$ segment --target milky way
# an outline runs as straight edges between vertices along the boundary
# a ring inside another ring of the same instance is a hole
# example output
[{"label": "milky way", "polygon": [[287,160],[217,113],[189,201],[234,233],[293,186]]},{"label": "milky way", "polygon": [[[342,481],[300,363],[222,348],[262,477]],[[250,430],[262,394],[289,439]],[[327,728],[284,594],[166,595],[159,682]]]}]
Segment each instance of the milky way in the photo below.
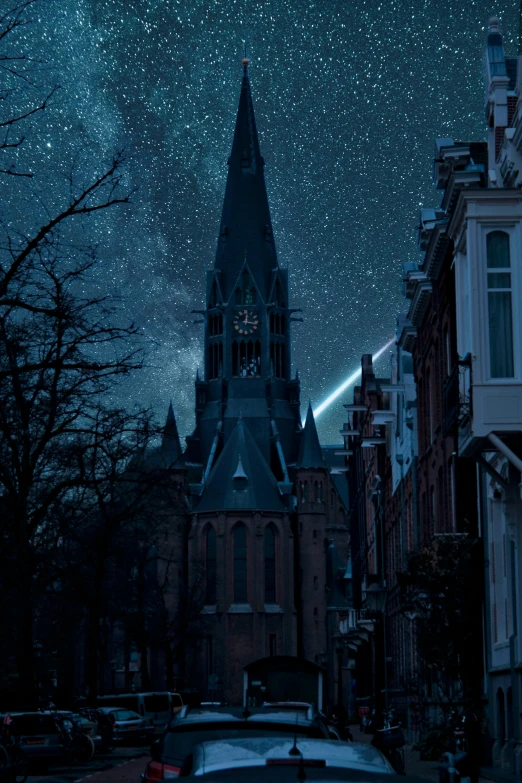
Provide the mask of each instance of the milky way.
[{"label": "milky way", "polygon": [[[503,1],[493,6],[482,0],[397,0],[383,1],[297,0],[39,0],[30,14],[34,23],[23,30],[24,46],[46,61],[41,80],[62,85],[50,112],[34,128],[25,149],[53,201],[58,171],[67,171],[73,161],[87,174],[116,148],[124,146],[129,153],[128,184],[139,188],[130,207],[99,220],[94,229],[102,260],[96,282],[100,290],[119,292],[125,314],[139,325],[150,344],[148,365],[125,389],[125,402],[151,405],[161,419],[172,397],[181,433],[188,434],[193,427],[193,381],[197,365],[202,365],[202,326],[194,325],[191,310],[203,307],[204,272],[213,261],[241,78],[241,59],[245,40],[251,60],[250,75],[279,261],[290,269],[292,307],[302,307],[304,320],[293,332],[293,366],[299,368],[303,397],[317,405],[357,367],[362,353],[378,349],[394,335],[396,314],[407,309],[401,293],[401,264],[421,258],[415,242],[419,206],[440,203],[431,181],[434,138],[441,136],[467,140],[484,140],[482,63],[487,21],[492,12],[501,17],[507,53],[514,53],[518,29],[518,3]],[[344,414],[340,398],[318,421],[323,442],[336,442]],[[377,369],[387,374],[385,361]]]}]

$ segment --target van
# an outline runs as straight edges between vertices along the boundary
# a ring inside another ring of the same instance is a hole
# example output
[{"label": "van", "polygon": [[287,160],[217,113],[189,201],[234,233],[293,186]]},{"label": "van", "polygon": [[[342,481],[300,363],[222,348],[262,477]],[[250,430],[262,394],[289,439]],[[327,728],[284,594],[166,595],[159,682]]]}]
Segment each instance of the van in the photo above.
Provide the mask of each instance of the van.
[{"label": "van", "polygon": [[[163,729],[168,724],[172,717],[173,713],[173,700],[171,692],[149,692],[145,693],[129,693],[113,695],[106,695],[98,697],[98,706],[118,707],[132,710],[140,715],[157,730]],[[178,708],[179,700],[174,700],[175,707]]]}]

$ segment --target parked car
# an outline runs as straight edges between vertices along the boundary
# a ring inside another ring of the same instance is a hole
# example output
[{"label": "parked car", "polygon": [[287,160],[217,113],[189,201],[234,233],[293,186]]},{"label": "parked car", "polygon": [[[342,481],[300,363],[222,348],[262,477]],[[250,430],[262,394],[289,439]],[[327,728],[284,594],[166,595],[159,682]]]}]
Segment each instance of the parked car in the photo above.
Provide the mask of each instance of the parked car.
[{"label": "parked car", "polygon": [[137,713],[133,711],[118,707],[98,707],[99,712],[108,716],[112,725],[112,741],[116,744],[130,743],[140,741],[151,740],[155,733],[154,726],[149,723]]},{"label": "parked car", "polygon": [[287,737],[328,739],[328,729],[318,714],[310,715],[300,710],[293,710],[262,707],[245,710],[241,708],[219,707],[208,707],[192,708],[185,705],[172,721],[159,739],[154,742],[151,748],[152,758],[140,780],[148,782],[168,779],[178,775],[185,759],[196,745],[207,740],[224,740],[246,737]]},{"label": "parked car", "polygon": [[184,705],[183,699],[180,693],[170,692],[171,700],[171,710],[173,715],[177,714],[181,709]]},{"label": "parked car", "polygon": [[272,771],[272,777],[279,774],[281,768],[293,766],[295,780],[295,767],[333,770],[342,778],[342,773],[365,772],[388,776],[397,774],[388,760],[373,746],[366,744],[304,738],[272,737],[263,736],[259,738],[245,738],[204,742],[194,747],[182,766],[180,776],[201,777],[239,769],[243,770],[261,767],[278,769]]},{"label": "parked car", "polygon": [[137,713],[149,723],[153,725],[159,731],[163,730],[172,718],[172,694],[167,691],[165,692],[130,693],[99,696],[97,700],[97,706],[101,707],[108,706],[131,710]]},{"label": "parked car", "polygon": [[69,754],[73,757],[85,755],[87,751],[80,746],[80,739],[89,745],[92,754],[95,748],[97,735],[97,723],[71,712],[53,711],[42,711],[40,712],[14,712],[0,716],[6,727],[6,734],[14,739],[19,748],[23,751],[28,761],[37,760],[47,763],[59,761]]}]

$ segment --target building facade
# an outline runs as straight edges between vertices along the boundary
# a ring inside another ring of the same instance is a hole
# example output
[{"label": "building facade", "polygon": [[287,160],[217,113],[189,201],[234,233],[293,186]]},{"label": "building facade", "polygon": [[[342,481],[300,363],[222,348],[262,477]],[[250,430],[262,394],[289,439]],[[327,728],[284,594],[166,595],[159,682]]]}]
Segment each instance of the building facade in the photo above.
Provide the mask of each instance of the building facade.
[{"label": "building facade", "polygon": [[[520,773],[522,756],[520,716],[522,655],[520,628],[522,397],[522,343],[519,312],[522,257],[521,211],[522,117],[520,57],[505,56],[498,20],[491,19],[485,60],[487,142],[460,143],[447,138],[436,140],[433,182],[442,195],[440,208],[421,210],[419,236],[422,261],[404,266],[404,293],[409,302],[408,312],[398,320],[396,349],[392,358],[391,381],[368,381],[371,357],[363,357],[362,388],[356,388],[346,431],[350,474],[353,563],[360,575],[377,573],[379,588],[386,590],[383,646],[392,653],[391,673],[385,663],[383,694],[397,703],[402,689],[407,698],[408,726],[415,733],[442,715],[449,700],[463,710],[483,703],[493,744],[492,761]],[[455,650],[465,636],[468,650],[461,649],[454,669],[435,666],[437,633],[433,622],[437,613],[451,622],[451,614],[461,619],[450,642]],[[365,578],[357,606],[362,617],[371,612]],[[435,579],[421,572],[429,557]],[[458,568],[451,588],[451,563]],[[375,473],[374,465],[379,465],[380,494]],[[419,573],[412,577],[412,562]],[[375,384],[374,399],[368,394]]]},{"label": "building facade", "polygon": [[[214,696],[239,704],[243,698],[243,666],[266,656],[300,656],[313,663],[328,662],[328,617],[327,550],[333,541],[346,564],[349,542],[346,523],[346,502],[333,479],[319,441],[311,406],[302,426],[299,378],[291,375],[291,324],[293,311],[290,306],[287,271],[278,263],[250,88],[246,59],[232,146],[215,261],[207,275],[206,306],[203,312],[205,369],[203,377],[196,379],[196,426],[182,458],[187,472],[192,507],[188,545],[189,584],[202,580],[201,640],[188,662],[187,679],[211,689]],[[333,692],[335,675],[332,670],[328,686]],[[263,695],[250,693],[251,703]]]}]

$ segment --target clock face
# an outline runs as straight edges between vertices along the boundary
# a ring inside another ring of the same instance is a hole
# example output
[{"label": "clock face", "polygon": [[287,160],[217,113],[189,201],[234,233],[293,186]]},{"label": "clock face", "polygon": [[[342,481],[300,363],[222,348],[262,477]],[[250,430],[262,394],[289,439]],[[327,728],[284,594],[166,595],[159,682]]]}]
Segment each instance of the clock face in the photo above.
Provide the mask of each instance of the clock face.
[{"label": "clock face", "polygon": [[243,309],[245,310],[240,310],[234,315],[233,324],[235,330],[238,334],[247,335],[251,334],[257,330],[259,325],[259,320],[257,315],[253,310]]}]

